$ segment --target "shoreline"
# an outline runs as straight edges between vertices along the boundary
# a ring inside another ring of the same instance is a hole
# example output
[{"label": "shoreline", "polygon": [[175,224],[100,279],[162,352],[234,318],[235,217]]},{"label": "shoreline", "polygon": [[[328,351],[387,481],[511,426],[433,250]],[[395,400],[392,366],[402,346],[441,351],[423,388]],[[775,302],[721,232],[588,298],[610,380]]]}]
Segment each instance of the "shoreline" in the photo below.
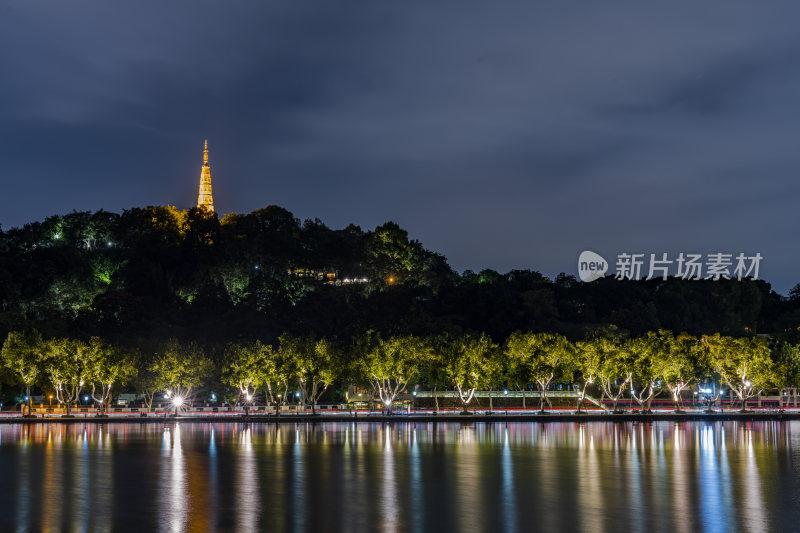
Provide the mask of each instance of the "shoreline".
[{"label": "shoreline", "polygon": [[376,414],[356,416],[348,415],[285,415],[281,416],[263,415],[227,415],[207,416],[197,415],[173,416],[163,416],[73,417],[66,418],[56,417],[37,418],[7,417],[0,418],[0,425],[19,424],[90,423],[96,424],[135,423],[143,424],[188,423],[237,423],[270,424],[302,423],[306,424],[345,423],[451,423],[496,423],[519,422],[537,423],[560,422],[657,422],[665,421],[682,422],[751,421],[785,421],[800,420],[800,412],[733,412],[703,413],[698,412],[641,414],[635,413],[590,413],[578,415],[571,413],[522,414],[518,413],[504,414],[423,414],[415,415],[397,414],[389,416]]}]

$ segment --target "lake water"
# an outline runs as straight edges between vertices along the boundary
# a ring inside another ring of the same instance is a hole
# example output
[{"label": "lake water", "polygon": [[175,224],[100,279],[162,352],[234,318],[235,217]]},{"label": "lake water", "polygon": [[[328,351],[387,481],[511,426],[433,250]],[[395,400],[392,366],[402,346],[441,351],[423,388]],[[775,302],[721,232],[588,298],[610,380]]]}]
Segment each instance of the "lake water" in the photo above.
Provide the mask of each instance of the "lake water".
[{"label": "lake water", "polygon": [[446,423],[250,425],[227,423],[1,425],[0,430],[0,493],[3,499],[0,530],[99,531],[113,530],[140,531],[502,531],[797,531],[800,527],[800,422],[634,423]]}]

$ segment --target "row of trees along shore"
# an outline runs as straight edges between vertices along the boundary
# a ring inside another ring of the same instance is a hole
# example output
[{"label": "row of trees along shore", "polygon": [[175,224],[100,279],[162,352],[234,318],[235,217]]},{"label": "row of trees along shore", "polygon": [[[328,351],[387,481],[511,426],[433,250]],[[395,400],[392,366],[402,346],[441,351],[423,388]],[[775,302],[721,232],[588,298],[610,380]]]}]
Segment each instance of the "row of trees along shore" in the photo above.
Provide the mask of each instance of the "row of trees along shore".
[{"label": "row of trees along shore", "polygon": [[29,398],[34,390],[53,391],[69,413],[82,394],[90,394],[104,413],[116,393],[128,390],[142,395],[149,411],[157,394],[167,393],[182,401],[217,390],[232,403],[236,400],[247,408],[259,395],[269,404],[282,405],[299,393],[304,404],[314,406],[324,395],[333,400],[341,400],[350,384],[370,390],[390,414],[397,396],[416,387],[432,391],[438,409],[437,391],[453,390],[466,411],[478,390],[516,389],[525,392],[533,383],[538,391],[540,409],[551,403],[547,393],[560,384],[577,392],[577,409],[580,413],[587,393],[610,402],[615,412],[625,391],[646,412],[655,398],[666,395],[680,411],[682,392],[709,382],[719,383],[712,401],[719,400],[725,388],[735,394],[744,409],[746,401],[769,389],[800,386],[800,346],[788,343],[770,345],[764,338],[679,334],[661,330],[626,338],[614,334],[598,335],[576,343],[557,333],[514,332],[500,345],[485,334],[422,336],[407,335],[384,337],[372,331],[344,343],[324,338],[300,337],[284,334],[273,343],[258,341],[231,343],[207,352],[197,343],[168,339],[149,352],[141,347],[130,348],[101,339],[47,338],[35,331],[11,331],[2,346],[3,366]]}]

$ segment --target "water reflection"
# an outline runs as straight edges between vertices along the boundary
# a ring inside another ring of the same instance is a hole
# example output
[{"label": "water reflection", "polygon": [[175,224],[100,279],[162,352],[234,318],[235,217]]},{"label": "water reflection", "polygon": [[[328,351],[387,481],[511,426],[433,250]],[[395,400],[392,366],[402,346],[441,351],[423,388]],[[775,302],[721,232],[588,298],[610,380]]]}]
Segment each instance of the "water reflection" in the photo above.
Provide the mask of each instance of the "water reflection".
[{"label": "water reflection", "polygon": [[800,498],[800,423],[663,423],[647,424],[561,423],[539,424],[324,424],[312,425],[174,424],[68,424],[0,425],[0,485],[7,511],[0,514],[0,530],[94,530],[195,531],[218,530],[330,531],[521,530],[593,530],[616,529],[690,531],[793,530],[800,521],[800,512],[794,502]]},{"label": "water reflection", "polygon": [[159,531],[181,532],[185,530],[188,516],[189,494],[186,489],[186,470],[181,441],[181,427],[177,424],[171,428],[165,428],[163,432],[161,460],[160,466],[161,474],[157,499],[159,511]]}]

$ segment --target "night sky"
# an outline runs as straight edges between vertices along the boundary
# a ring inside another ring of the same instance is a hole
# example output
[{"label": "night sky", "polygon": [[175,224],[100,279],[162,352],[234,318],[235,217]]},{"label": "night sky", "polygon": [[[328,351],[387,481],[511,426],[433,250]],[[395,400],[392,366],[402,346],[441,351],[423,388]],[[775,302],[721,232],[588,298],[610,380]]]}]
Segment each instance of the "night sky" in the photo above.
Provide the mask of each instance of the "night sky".
[{"label": "night sky", "polygon": [[456,270],[531,268],[552,276],[561,271],[575,274],[578,252],[589,248],[610,257],[622,251],[762,253],[761,277],[783,293],[800,280],[797,201],[800,189],[800,3],[739,0],[712,2],[431,2],[164,1],[0,0],[0,223],[6,228],[72,210],[114,210],[149,205],[194,206],[205,137],[208,141],[218,212],[246,212],[274,203],[302,218],[319,218],[335,229],[354,223],[368,229],[393,219],[429,248],[444,254]]}]

